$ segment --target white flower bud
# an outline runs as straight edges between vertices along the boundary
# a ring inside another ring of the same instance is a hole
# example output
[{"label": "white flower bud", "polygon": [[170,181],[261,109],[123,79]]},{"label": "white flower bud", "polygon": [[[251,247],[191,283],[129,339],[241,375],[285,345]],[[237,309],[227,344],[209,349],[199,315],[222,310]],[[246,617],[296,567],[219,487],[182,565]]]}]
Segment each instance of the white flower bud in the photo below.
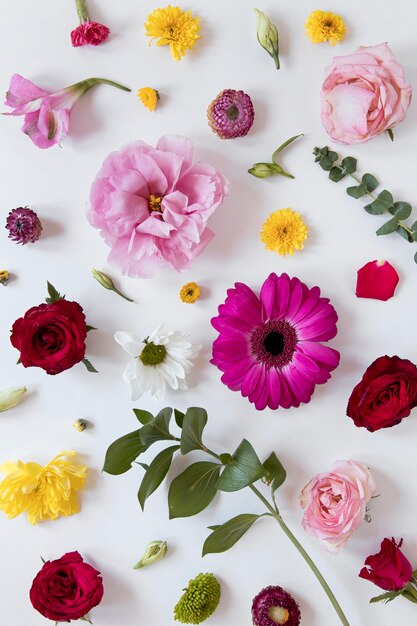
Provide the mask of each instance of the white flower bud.
[{"label": "white flower bud", "polygon": [[146,547],[143,555],[141,559],[134,567],[134,569],[138,569],[147,566],[160,560],[164,558],[167,552],[167,541],[151,541]]},{"label": "white flower bud", "polygon": [[279,40],[277,28],[270,20],[266,14],[258,9],[254,9],[256,13],[257,23],[257,37],[260,44],[270,55],[274,59],[277,70],[280,68],[280,64],[278,55],[279,51]]},{"label": "white flower bud", "polygon": [[0,390],[0,413],[14,407],[19,403],[23,395],[26,393],[27,389],[26,387],[22,387],[18,388],[11,388],[3,390]]}]

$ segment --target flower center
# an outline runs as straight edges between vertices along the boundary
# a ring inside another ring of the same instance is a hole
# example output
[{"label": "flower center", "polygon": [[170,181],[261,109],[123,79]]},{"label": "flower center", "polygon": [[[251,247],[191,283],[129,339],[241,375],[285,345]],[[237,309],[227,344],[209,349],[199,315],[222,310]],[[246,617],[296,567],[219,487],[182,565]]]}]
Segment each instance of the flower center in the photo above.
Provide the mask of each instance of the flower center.
[{"label": "flower center", "polygon": [[270,320],[262,325],[257,327],[253,332],[250,340],[252,353],[257,357],[258,361],[262,361],[268,367],[274,367],[283,368],[291,362],[295,349],[298,340],[296,331],[293,326],[284,320]]},{"label": "flower center", "polygon": [[161,345],[157,345],[152,342],[147,342],[142,352],[139,356],[139,358],[145,366],[155,366],[160,364],[164,362],[167,352],[165,346]]},{"label": "flower center", "polygon": [[161,204],[163,199],[162,196],[158,195],[151,194],[148,201],[148,209],[150,213],[154,211],[156,211],[162,213],[162,208]]},{"label": "flower center", "polygon": [[233,105],[226,110],[226,114],[228,118],[231,121],[235,121],[238,117],[239,115],[239,111],[237,107]]},{"label": "flower center", "polygon": [[270,618],[274,623],[279,625],[283,625],[287,624],[290,616],[289,611],[285,608],[278,606],[273,606],[269,608],[268,614]]}]

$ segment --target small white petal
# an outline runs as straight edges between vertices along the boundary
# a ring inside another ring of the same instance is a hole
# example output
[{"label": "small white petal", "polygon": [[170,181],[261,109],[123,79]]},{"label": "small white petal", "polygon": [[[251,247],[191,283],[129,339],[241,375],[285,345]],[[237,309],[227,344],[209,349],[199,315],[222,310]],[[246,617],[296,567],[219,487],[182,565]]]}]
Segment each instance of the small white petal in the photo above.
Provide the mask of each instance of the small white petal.
[{"label": "small white petal", "polygon": [[141,353],[145,345],[141,339],[137,335],[123,331],[117,331],[114,335],[115,341],[129,354],[134,357],[138,357]]}]

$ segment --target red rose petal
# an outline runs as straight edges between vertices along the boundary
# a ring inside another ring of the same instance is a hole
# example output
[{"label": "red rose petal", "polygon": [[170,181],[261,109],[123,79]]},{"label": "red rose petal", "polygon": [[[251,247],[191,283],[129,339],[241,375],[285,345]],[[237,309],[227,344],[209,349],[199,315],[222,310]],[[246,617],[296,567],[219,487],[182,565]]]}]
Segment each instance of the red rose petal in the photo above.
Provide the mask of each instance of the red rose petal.
[{"label": "red rose petal", "polygon": [[398,274],[394,267],[387,261],[381,260],[375,260],[368,263],[358,270],[357,275],[356,296],[360,298],[370,298],[385,301],[389,299],[393,296],[399,280]]}]

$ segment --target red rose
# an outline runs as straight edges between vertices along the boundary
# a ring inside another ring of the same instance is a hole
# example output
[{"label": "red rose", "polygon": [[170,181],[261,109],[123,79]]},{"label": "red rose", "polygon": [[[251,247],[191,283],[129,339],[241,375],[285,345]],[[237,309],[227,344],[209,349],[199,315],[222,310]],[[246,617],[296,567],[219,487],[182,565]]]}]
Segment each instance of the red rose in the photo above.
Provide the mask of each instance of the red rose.
[{"label": "red rose", "polygon": [[71,40],[73,47],[78,47],[86,45],[92,45],[97,46],[106,40],[110,34],[110,29],[106,26],[97,22],[92,21],[88,21],[82,23],[71,32]]},{"label": "red rose", "polygon": [[371,432],[398,424],[402,419],[410,414],[411,409],[417,405],[417,367],[407,359],[402,359],[397,356],[390,357],[382,356],[372,363],[365,372],[361,381],[354,389],[350,397],[347,408],[347,415],[352,418],[356,426],[365,427]]},{"label": "red rose", "polygon": [[374,555],[368,556],[365,562],[365,567],[359,572],[359,577],[369,580],[381,588],[387,591],[398,591],[404,588],[411,580],[413,576],[413,570],[412,566],[400,549],[403,539],[397,544],[394,539],[385,538],[381,544],[381,549],[379,553]]},{"label": "red rose", "polygon": [[80,554],[76,551],[65,554],[59,559],[46,562],[33,581],[30,593],[30,599],[34,608],[46,618],[58,622],[77,620],[87,615],[89,611],[100,603],[103,595],[103,582],[99,572],[90,565],[84,562]]},{"label": "red rose", "polygon": [[39,367],[43,369],[49,374],[57,374],[70,368],[85,357],[85,342],[87,331],[83,310],[78,303],[60,299],[51,304],[42,304],[28,310],[23,317],[18,319],[13,325],[11,337],[11,344],[20,351],[20,360],[24,367]]}]

